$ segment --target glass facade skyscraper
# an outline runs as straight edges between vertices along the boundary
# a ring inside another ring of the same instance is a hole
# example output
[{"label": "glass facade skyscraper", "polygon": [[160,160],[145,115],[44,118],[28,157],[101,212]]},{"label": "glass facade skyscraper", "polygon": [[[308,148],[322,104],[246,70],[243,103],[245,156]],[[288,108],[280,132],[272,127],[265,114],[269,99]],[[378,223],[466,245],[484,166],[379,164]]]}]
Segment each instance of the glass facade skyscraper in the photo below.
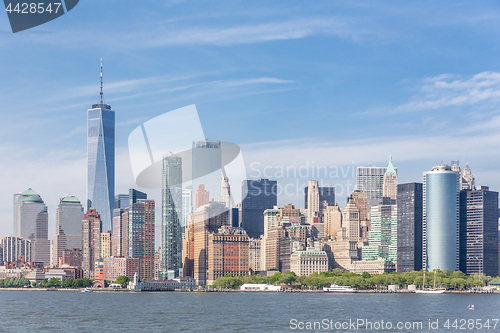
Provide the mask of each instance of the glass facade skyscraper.
[{"label": "glass facade skyscraper", "polygon": [[482,187],[474,191],[469,189],[460,191],[460,271],[467,274],[478,273],[494,277],[498,274],[498,192],[491,191],[486,187]]},{"label": "glass facade skyscraper", "polygon": [[102,80],[101,83],[101,98],[99,103],[92,105],[92,109],[89,109],[87,113],[87,155],[88,161],[87,184],[87,210],[91,208],[95,209],[100,215],[102,222],[102,229],[105,231],[112,230],[112,212],[114,208],[115,166],[115,112],[111,110],[111,106],[103,103],[102,94]]},{"label": "glass facade skyscraper", "polygon": [[377,260],[378,257],[382,257],[388,260],[396,261],[397,255],[397,206],[395,200],[387,197],[381,198],[378,204],[371,207],[370,215],[371,229],[368,233],[368,246],[362,247],[362,260]]},{"label": "glass facade skyscraper", "polygon": [[459,173],[452,170],[450,166],[441,164],[433,167],[432,171],[424,172],[423,175],[423,269],[430,271],[437,269],[444,271],[448,269],[456,272],[459,268]]},{"label": "glass facade skyscraper", "polygon": [[[192,143],[192,178],[192,190],[196,191],[199,185],[204,184],[205,190],[209,192],[212,198],[221,198],[222,195],[221,190],[222,164],[222,156],[221,141],[200,140]],[[195,209],[199,207],[198,202],[195,202]]]},{"label": "glass facade skyscraper", "polygon": [[397,272],[405,272],[418,271],[422,270],[422,244],[423,240],[422,235],[423,196],[423,183],[408,183],[406,184],[398,184],[397,189],[397,221],[398,225],[397,230]]},{"label": "glass facade skyscraper", "polygon": [[53,239],[52,263],[54,267],[58,267],[59,259],[63,254],[63,250],[70,250],[75,248],[82,249],[82,221],[84,214],[83,207],[81,204],[79,199],[73,196],[68,195],[60,199],[60,203],[56,209],[56,234]]},{"label": "glass facade skyscraper", "polygon": [[50,242],[48,238],[48,212],[47,207],[44,202],[38,194],[30,188],[23,193],[14,195],[14,217],[15,235],[31,241],[31,248],[32,252],[31,259],[38,262],[43,262],[45,267],[50,265]]},{"label": "glass facade skyscraper", "polygon": [[[384,178],[387,171],[386,167],[370,167],[357,167],[356,172],[356,181],[355,190],[363,191],[367,193],[367,208],[369,213],[371,205],[374,201],[383,197],[383,192]],[[395,171],[397,175],[397,168],[394,168],[394,173]]]},{"label": "glass facade skyscraper", "polygon": [[242,198],[244,198],[242,202],[242,218],[241,225],[246,231],[250,238],[258,238],[264,234],[264,216],[263,214],[266,209],[271,209],[277,205],[277,181],[266,179],[260,179],[258,180],[244,180],[242,186]]},{"label": "glass facade skyscraper", "polygon": [[132,258],[138,258],[140,263],[139,276],[142,277],[152,279],[154,275],[155,229],[155,201],[147,199],[147,194],[130,188],[129,192],[128,233],[128,239],[127,243],[128,249],[128,256]]},{"label": "glass facade skyscraper", "polygon": [[163,278],[173,278],[179,276],[182,265],[182,231],[181,227],[182,213],[182,156],[172,154],[163,156],[162,183],[162,264]]}]

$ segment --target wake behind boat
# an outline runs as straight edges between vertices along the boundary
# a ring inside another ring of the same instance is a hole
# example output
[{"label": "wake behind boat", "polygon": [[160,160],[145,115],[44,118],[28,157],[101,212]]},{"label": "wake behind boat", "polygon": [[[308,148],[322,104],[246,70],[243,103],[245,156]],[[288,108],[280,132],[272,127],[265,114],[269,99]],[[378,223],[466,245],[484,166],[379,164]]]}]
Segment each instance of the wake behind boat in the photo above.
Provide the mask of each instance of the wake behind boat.
[{"label": "wake behind boat", "polygon": [[342,286],[336,285],[335,283],[328,287],[324,287],[323,290],[324,292],[335,293],[354,293],[358,292],[353,288],[349,286]]}]

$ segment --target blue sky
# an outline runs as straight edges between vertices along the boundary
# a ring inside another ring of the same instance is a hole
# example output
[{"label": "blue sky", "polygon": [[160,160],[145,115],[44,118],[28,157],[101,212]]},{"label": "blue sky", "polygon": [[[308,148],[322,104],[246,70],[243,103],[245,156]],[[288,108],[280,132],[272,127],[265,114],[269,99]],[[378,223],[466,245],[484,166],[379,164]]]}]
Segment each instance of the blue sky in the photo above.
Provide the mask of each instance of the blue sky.
[{"label": "blue sky", "polygon": [[[353,183],[352,169],[360,165],[385,166],[391,153],[401,182],[421,181],[422,173],[442,161],[460,160],[462,168],[468,160],[477,182],[499,191],[500,111],[500,61],[499,55],[500,3],[492,1],[471,2],[329,1],[285,1],[263,2],[84,0],[68,14],[47,24],[16,34],[11,33],[6,14],[0,16],[0,102],[3,127],[0,133],[0,221],[0,236],[12,232],[12,195],[31,187],[49,204],[50,235],[54,234],[55,208],[60,197],[69,192],[85,201],[86,163],[86,110],[99,99],[99,59],[104,58],[104,97],[116,112],[117,142],[116,193],[123,192],[134,185],[127,149],[127,138],[132,130],[145,121],[168,111],[195,103],[207,137],[236,143],[241,146],[250,176],[258,176],[264,169],[282,184],[293,184],[294,192],[279,199],[281,205],[290,202],[303,207],[300,188],[312,175],[313,165],[341,169],[339,177],[323,179],[324,184],[338,185],[338,202],[344,206],[348,185]],[[281,174],[280,169],[287,168],[309,168],[305,177]],[[158,193],[150,192],[151,197],[159,199]]]}]

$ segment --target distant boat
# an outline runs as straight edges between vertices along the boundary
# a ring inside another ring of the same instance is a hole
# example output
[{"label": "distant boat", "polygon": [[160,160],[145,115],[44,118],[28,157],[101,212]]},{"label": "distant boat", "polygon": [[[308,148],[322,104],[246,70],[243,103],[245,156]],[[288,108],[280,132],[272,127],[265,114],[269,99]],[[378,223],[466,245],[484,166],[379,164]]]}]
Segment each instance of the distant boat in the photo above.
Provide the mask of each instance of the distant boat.
[{"label": "distant boat", "polygon": [[474,310],[474,305],[468,305],[468,309],[470,310]]},{"label": "distant boat", "polygon": [[438,289],[435,287],[436,283],[436,271],[434,271],[434,288],[425,288],[425,271],[424,269],[423,280],[423,288],[420,290],[415,290],[414,292],[418,294],[441,294],[445,292],[445,290],[443,289]]},{"label": "distant boat", "polygon": [[349,286],[342,286],[336,285],[335,283],[328,287],[324,287],[323,290],[324,292],[333,293],[354,293],[358,292],[353,288]]},{"label": "distant boat", "polygon": [[87,288],[84,289],[80,292],[91,292],[93,291]]}]

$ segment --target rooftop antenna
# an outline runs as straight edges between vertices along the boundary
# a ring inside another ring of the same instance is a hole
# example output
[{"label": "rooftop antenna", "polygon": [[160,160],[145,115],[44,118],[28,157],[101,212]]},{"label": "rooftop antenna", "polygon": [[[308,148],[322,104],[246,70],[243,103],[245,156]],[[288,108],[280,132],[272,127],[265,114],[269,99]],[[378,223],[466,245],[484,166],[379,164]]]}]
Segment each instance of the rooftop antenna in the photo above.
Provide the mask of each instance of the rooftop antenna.
[{"label": "rooftop antenna", "polygon": [[100,99],[100,103],[102,106],[103,102],[103,61],[101,57],[101,70],[100,74],[101,80]]}]

